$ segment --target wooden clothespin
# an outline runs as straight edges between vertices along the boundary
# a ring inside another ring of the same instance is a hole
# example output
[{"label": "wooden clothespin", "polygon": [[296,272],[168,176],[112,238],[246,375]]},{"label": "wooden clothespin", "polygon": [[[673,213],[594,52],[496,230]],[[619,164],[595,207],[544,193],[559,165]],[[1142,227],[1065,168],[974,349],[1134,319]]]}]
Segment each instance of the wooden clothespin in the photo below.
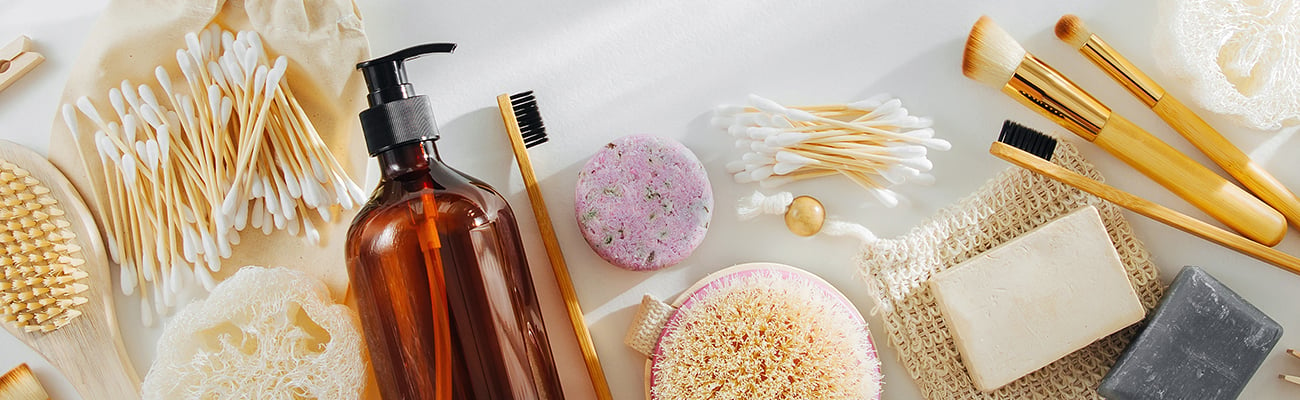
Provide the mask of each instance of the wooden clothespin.
[{"label": "wooden clothespin", "polygon": [[0,91],[2,91],[45,59],[40,53],[29,51],[32,42],[27,36],[20,36],[0,49]]},{"label": "wooden clothespin", "polygon": [[[1282,374],[1278,377],[1291,383],[1300,384],[1300,377]],[[1287,349],[1286,353],[1296,358],[1300,358],[1300,354],[1297,350],[1291,349]]]}]

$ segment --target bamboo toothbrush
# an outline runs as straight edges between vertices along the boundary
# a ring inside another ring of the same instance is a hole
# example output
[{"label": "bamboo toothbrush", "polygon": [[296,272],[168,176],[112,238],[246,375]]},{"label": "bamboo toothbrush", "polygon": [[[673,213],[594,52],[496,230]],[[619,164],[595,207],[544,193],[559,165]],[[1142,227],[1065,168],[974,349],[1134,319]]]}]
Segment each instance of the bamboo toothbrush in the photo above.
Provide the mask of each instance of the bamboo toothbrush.
[{"label": "bamboo toothbrush", "polygon": [[1279,243],[1286,231],[1286,221],[1278,211],[1189,158],[1110,109],[1065,77],[1029,53],[1007,33],[985,15],[974,25],[966,45],[962,68],[967,77],[994,87],[1088,141],[1097,145],[1229,227],[1260,243],[1270,246]]},{"label": "bamboo toothbrush", "polygon": [[6,373],[0,377],[0,399],[11,400],[49,400],[49,397],[37,378],[32,372],[27,364],[23,363]]},{"label": "bamboo toothbrush", "polygon": [[70,182],[43,157],[15,143],[0,140],[0,220],[6,223],[0,231],[0,270],[5,274],[0,281],[0,299],[5,317],[3,324],[8,331],[41,354],[63,373],[84,399],[139,399],[139,380],[122,343],[113,306],[107,256],[93,218]]},{"label": "bamboo toothbrush", "polygon": [[585,322],[584,316],[546,206],[526,149],[547,142],[546,132],[532,91],[511,95],[502,94],[497,97],[498,104],[512,148],[519,166],[544,243],[574,331],[580,345],[597,398],[607,400],[612,398],[609,387]]},{"label": "bamboo toothbrush", "polygon": [[1010,121],[1005,121],[999,139],[990,146],[990,153],[1011,163],[1096,196],[1157,221],[1300,275],[1300,259],[1147,200],[1086,177],[1050,162],[1057,143],[1056,139]]},{"label": "bamboo toothbrush", "polygon": [[1230,175],[1262,200],[1281,212],[1293,226],[1300,228],[1300,199],[1268,172],[1172,95],[1167,94],[1163,88],[1095,34],[1076,15],[1065,15],[1059,20],[1055,30],[1057,36],[1076,49],[1155,112],[1160,117]]}]

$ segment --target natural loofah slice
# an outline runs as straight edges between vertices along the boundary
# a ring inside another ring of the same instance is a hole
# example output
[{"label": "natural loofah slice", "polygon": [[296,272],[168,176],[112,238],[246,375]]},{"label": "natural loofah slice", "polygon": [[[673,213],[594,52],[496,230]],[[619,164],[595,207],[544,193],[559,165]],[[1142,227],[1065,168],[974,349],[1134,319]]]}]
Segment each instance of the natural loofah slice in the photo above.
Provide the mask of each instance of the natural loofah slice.
[{"label": "natural loofah slice", "polygon": [[799,269],[777,264],[756,263],[743,265],[715,273],[696,289],[691,289],[678,310],[668,319],[651,360],[649,383],[651,399],[692,399],[715,398],[746,399],[878,399],[881,391],[880,364],[864,320],[851,303],[825,281]]},{"label": "natural loofah slice", "polygon": [[1290,0],[1163,0],[1160,6],[1160,21],[1155,36],[1156,57],[1167,72],[1191,83],[1191,94],[1198,104],[1214,112],[1232,115],[1251,128],[1272,130],[1300,120],[1300,40],[1295,40],[1300,28],[1300,3]]},{"label": "natural loofah slice", "polygon": [[142,386],[143,399],[358,399],[365,377],[365,366],[362,359],[362,341],[357,318],[346,306],[334,304],[323,283],[303,273],[283,268],[268,269],[249,265],[217,286],[206,300],[196,302],[182,309],[166,327],[157,345],[157,356]]},{"label": "natural loofah slice", "polygon": [[50,190],[26,170],[8,161],[0,160],[0,270],[3,274],[0,284],[0,318],[28,332],[50,332],[66,325],[82,314],[76,307],[89,301],[82,295],[89,287],[80,281],[89,275],[78,268],[85,262],[79,255],[81,248],[73,242],[75,236]]}]

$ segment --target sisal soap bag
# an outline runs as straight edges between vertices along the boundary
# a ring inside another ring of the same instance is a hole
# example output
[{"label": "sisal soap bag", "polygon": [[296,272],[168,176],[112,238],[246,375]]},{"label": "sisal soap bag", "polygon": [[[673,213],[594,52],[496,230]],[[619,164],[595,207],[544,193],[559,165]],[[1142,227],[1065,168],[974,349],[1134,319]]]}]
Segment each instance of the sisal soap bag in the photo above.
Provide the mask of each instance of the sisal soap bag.
[{"label": "sisal soap bag", "polygon": [[[1162,291],[1154,268],[1144,247],[1136,238],[1117,206],[1025,170],[1013,167],[1002,173],[968,197],[941,211],[905,235],[890,240],[867,237],[858,262],[887,334],[889,343],[898,351],[900,359],[927,399],[1101,399],[1096,390],[1100,381],[1137,331],[1135,327],[1129,327],[1091,344],[992,392],[982,392],[972,383],[927,282],[936,274],[1082,207],[1092,205],[1096,208],[1143,307],[1149,310],[1158,302]],[[1056,149],[1052,162],[1099,181],[1102,177],[1070,144],[1062,142]]]},{"label": "sisal soap bag", "polygon": [[[85,95],[108,111],[106,93],[124,80],[157,87],[154,70],[158,65],[166,68],[178,87],[183,83],[174,52],[186,47],[184,34],[200,31],[214,22],[231,31],[258,31],[268,53],[285,56],[289,61],[285,77],[323,141],[353,180],[360,181],[365,170],[357,113],[364,107],[365,86],[360,74],[354,72],[354,65],[368,57],[368,45],[361,18],[351,0],[316,0],[294,1],[262,0],[112,0],[92,29],[66,83],[60,104],[72,104]],[[294,265],[326,283],[334,297],[341,298],[348,285],[342,250],[346,230],[355,208],[334,217],[332,223],[319,223],[323,249],[311,245],[304,239],[279,230],[268,236],[248,230],[242,243],[234,247],[232,257],[223,261],[225,265]],[[49,159],[63,171],[86,198],[88,205],[99,221],[104,221],[101,211],[104,207],[95,200],[106,190],[98,171],[100,166],[93,140],[82,140],[79,147],[66,145],[75,142],[61,115],[53,118]],[[233,268],[215,272],[218,278],[232,274]]]}]

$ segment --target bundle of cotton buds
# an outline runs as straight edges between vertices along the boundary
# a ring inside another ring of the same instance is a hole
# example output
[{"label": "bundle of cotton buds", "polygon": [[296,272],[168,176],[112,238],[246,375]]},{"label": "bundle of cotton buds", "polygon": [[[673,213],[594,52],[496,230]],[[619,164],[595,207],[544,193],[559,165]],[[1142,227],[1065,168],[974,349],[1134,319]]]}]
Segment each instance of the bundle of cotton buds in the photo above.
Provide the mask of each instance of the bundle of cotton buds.
[{"label": "bundle of cotton buds", "polygon": [[[185,35],[187,48],[176,51],[177,67],[185,80],[175,87],[167,68],[160,66],[154,71],[160,93],[148,85],[134,85],[126,81],[106,94],[114,114],[102,114],[90,99],[82,96],[74,105],[63,105],[63,117],[77,141],[92,140],[100,158],[99,178],[103,180],[105,192],[95,191],[104,217],[109,255],[120,267],[122,291],[127,294],[142,293],[142,315],[147,326],[155,313],[164,315],[175,303],[176,294],[195,282],[210,290],[216,284],[213,275],[240,241],[239,232],[250,226],[269,235],[274,229],[305,236],[310,243],[319,245],[320,237],[310,214],[330,222],[335,208],[350,209],[365,202],[365,196],[329,151],[284,79],[289,62],[282,56],[270,58],[256,32],[231,33],[214,24],[201,32]],[[93,135],[81,131],[78,112],[93,124]]]},{"label": "bundle of cotton buds", "polygon": [[949,142],[935,137],[930,119],[909,115],[898,99],[883,95],[847,104],[787,107],[757,95],[750,95],[748,106],[721,105],[715,112],[713,125],[725,128],[735,138],[737,147],[748,150],[740,159],[726,165],[738,183],[759,182],[762,187],[770,188],[798,180],[841,174],[866,189],[885,206],[892,207],[898,205],[898,196],[888,187],[907,182],[926,184],[933,182],[933,176],[928,173],[933,165],[927,158],[927,149],[948,150],[951,146]]}]

